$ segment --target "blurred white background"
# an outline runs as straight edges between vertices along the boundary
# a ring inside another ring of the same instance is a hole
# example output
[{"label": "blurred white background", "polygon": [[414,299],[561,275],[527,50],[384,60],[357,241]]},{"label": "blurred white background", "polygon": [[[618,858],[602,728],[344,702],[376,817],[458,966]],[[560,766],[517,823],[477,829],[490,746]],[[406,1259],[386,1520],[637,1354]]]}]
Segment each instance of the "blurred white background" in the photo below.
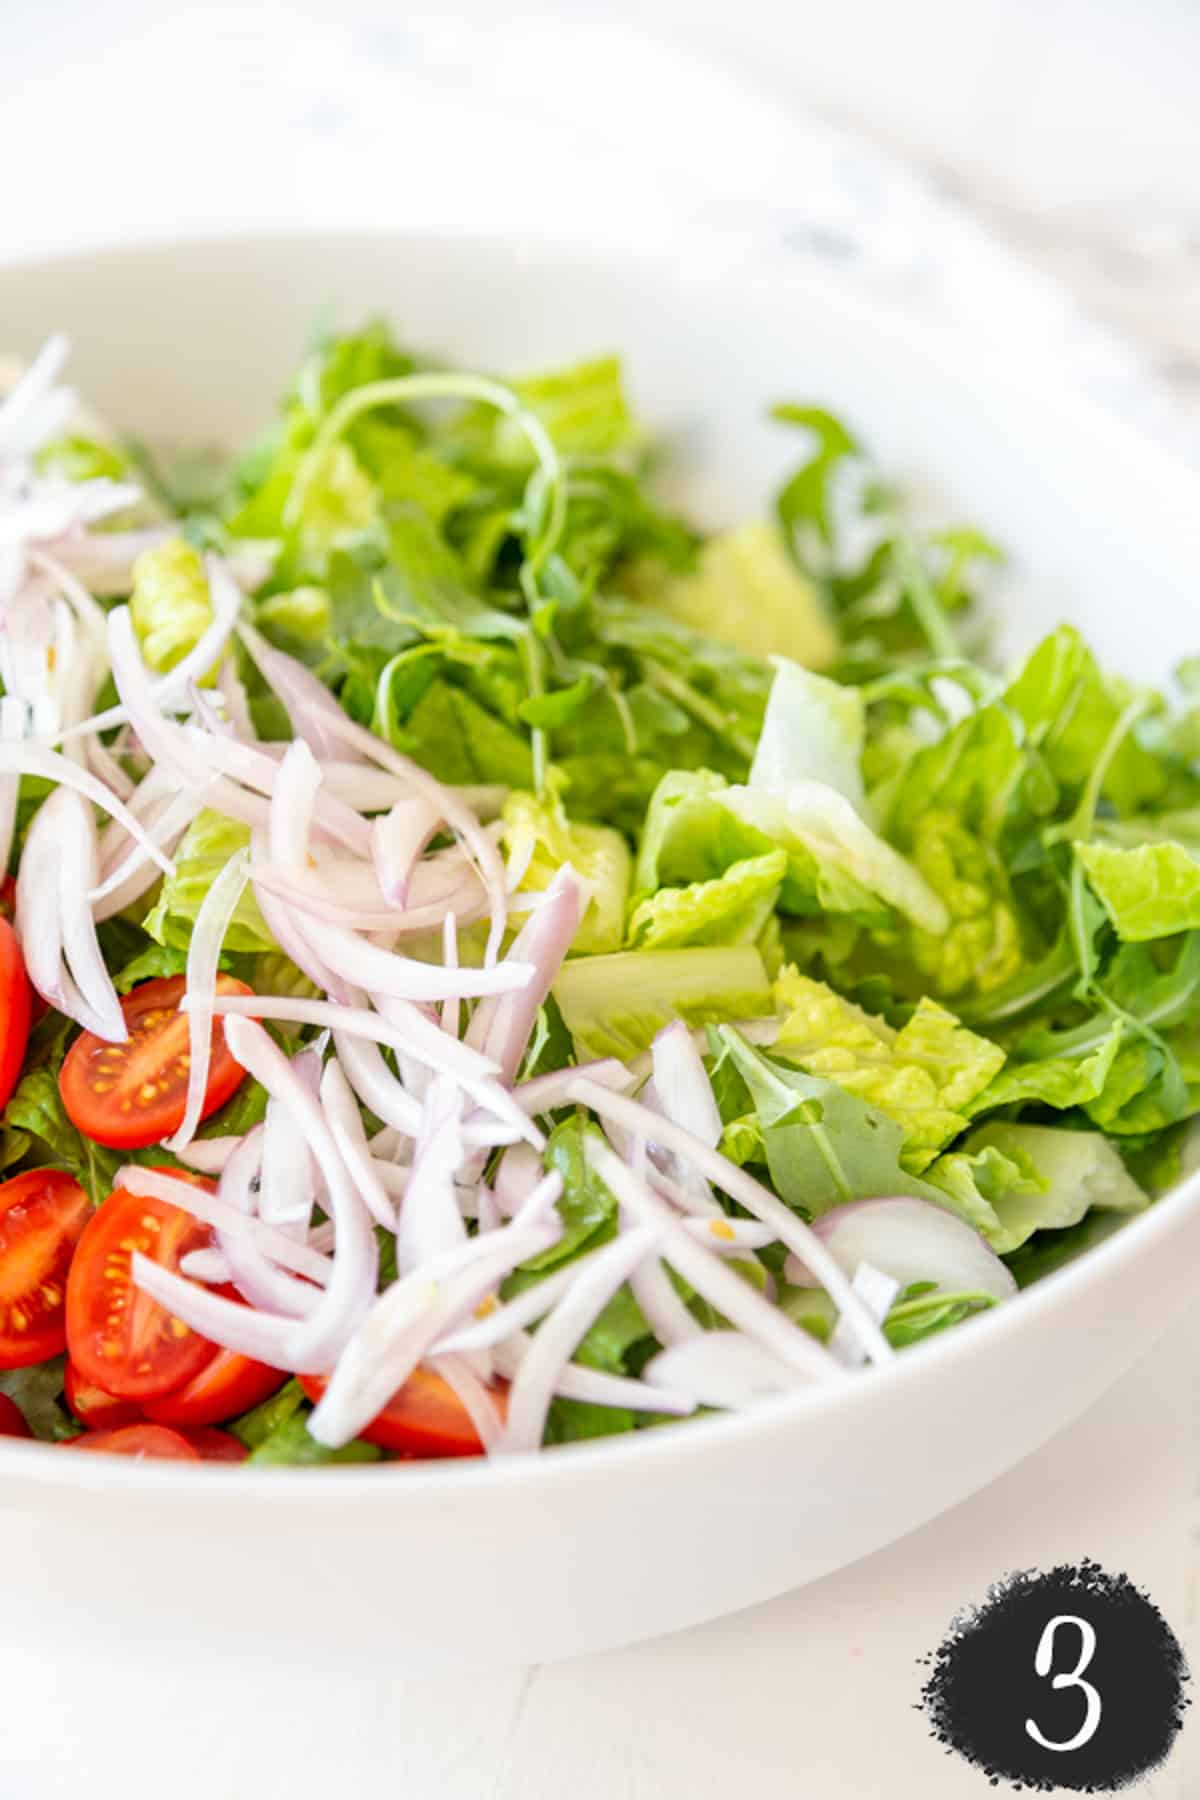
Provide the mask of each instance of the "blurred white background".
[{"label": "blurred white background", "polygon": [[1192,0],[746,0],[570,0],[502,8],[486,0],[406,7],[380,0],[180,0],[6,0],[0,19],[6,90],[0,118],[0,166],[6,171],[0,241],[10,251],[115,235],[274,221],[445,222],[657,238],[696,223],[791,254],[834,261],[903,301],[1046,361],[1197,456],[1200,452],[1200,190],[1199,9]]}]

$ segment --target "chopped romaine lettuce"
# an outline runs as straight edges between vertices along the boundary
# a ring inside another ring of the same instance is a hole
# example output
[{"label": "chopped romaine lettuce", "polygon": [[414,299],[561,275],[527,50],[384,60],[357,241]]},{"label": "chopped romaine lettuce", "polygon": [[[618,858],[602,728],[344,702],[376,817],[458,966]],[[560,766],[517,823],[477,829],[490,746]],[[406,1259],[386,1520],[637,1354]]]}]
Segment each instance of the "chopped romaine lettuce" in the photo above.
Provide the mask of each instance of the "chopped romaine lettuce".
[{"label": "chopped romaine lettuce", "polygon": [[573,959],[565,963],[553,985],[553,994],[580,1056],[632,1058],[647,1048],[658,1031],[677,1017],[692,1026],[765,1015],[772,1010],[771,990],[759,951],[749,945],[624,952],[614,955]]}]

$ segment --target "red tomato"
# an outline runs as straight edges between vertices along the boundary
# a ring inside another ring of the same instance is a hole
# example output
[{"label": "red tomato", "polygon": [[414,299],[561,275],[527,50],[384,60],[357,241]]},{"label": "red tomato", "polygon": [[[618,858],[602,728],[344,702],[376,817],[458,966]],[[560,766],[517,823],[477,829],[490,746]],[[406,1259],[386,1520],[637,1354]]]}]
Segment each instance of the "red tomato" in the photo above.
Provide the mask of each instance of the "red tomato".
[{"label": "red tomato", "polygon": [[[80,1377],[120,1399],[142,1401],[157,1398],[189,1383],[218,1354],[218,1347],[183,1323],[132,1284],[131,1261],[135,1249],[176,1274],[183,1255],[211,1244],[211,1229],[174,1204],[116,1189],[93,1215],[80,1239],[67,1281],[66,1336],[70,1357]],[[179,1178],[212,1191],[214,1184],[200,1176],[170,1171]]]},{"label": "red tomato", "polygon": [[64,1294],[72,1256],[86,1225],[91,1207],[86,1193],[68,1174],[37,1169],[0,1185],[0,1368],[34,1365],[60,1353],[65,1346]]},{"label": "red tomato", "polygon": [[30,1029],[32,993],[14,930],[5,918],[0,918],[0,1108],[6,1105],[18,1081],[24,1058]]},{"label": "red tomato", "polygon": [[[232,1351],[221,1349],[197,1375],[183,1386],[146,1403],[145,1415],[156,1421],[181,1428],[210,1426],[235,1417],[259,1404],[278,1390],[288,1378],[285,1373]],[[228,1296],[240,1299],[236,1292]]]},{"label": "red tomato", "polygon": [[121,1399],[107,1392],[81,1376],[74,1364],[68,1361],[65,1372],[64,1386],[67,1405],[77,1420],[90,1429],[111,1429],[138,1422],[143,1416],[140,1408],[133,1402]]},{"label": "red tomato", "polygon": [[182,1435],[166,1427],[150,1423],[137,1423],[111,1430],[88,1431],[73,1439],[67,1440],[61,1448],[101,1452],[129,1457],[186,1460],[201,1460],[201,1452]]},{"label": "red tomato", "polygon": [[23,1438],[31,1438],[33,1435],[22,1413],[16,1404],[7,1395],[0,1395],[0,1436]]},{"label": "red tomato", "polygon": [[[418,1458],[462,1457],[483,1454],[483,1447],[467,1412],[452,1388],[435,1371],[420,1365],[371,1424],[360,1433],[361,1438],[395,1452]],[[319,1401],[329,1383],[324,1376],[303,1375],[298,1378],[308,1398]],[[496,1390],[493,1396],[503,1416],[507,1392]]]},{"label": "red tomato", "polygon": [[[64,1061],[59,1079],[63,1106],[77,1130],[96,1142],[119,1149],[150,1146],[173,1133],[184,1120],[188,1074],[188,1020],[178,1007],[186,986],[185,977],[151,980],[133,989],[120,1003],[130,1037],[125,1044],[112,1044],[86,1031],[73,1044]],[[222,1020],[216,1019],[212,1029],[211,1062],[202,1115],[206,1117],[230,1100],[245,1075],[226,1047]],[[253,991],[234,978],[221,975],[216,988],[221,995],[248,995]]]},{"label": "red tomato", "polygon": [[230,1434],[211,1427],[197,1427],[184,1430],[180,1433],[198,1453],[203,1460],[230,1462],[242,1462],[250,1455],[247,1447]]}]

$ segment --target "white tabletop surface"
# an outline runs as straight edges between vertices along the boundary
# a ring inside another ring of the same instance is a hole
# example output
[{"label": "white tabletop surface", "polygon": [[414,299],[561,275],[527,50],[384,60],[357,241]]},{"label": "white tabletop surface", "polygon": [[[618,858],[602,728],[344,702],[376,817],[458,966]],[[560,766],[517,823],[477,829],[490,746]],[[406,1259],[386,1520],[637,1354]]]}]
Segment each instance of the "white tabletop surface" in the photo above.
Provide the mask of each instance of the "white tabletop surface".
[{"label": "white tabletop surface", "polygon": [[[0,123],[4,255],[103,240],[296,221],[572,229],[614,243],[706,231],[717,253],[816,259],[927,317],[952,319],[1093,395],[1200,460],[1198,120],[1188,73],[1200,57],[1200,17],[1181,0],[978,0],[967,10],[943,0],[840,0],[837,7],[705,1],[403,10],[376,0],[158,7],[145,0],[7,0],[0,35],[8,79]],[[393,1791],[424,1800],[727,1800],[731,1792],[933,1800],[988,1792],[983,1778],[938,1748],[915,1708],[921,1669],[955,1611],[1009,1569],[1091,1556],[1144,1584],[1195,1654],[1198,1324],[1181,1326],[1082,1422],[979,1497],[859,1566],[778,1603],[667,1640],[552,1668],[413,1678],[382,1669],[370,1683],[318,1667],[279,1699],[145,1665],[135,1644],[114,1642],[114,1666],[127,1670],[136,1728],[122,1737],[66,1644],[48,1668],[31,1661],[14,1623],[0,1620],[0,1659],[8,1719],[0,1739],[0,1800],[91,1797],[256,1800]],[[1140,1790],[1151,1800],[1195,1793],[1200,1762],[1185,1730],[1177,1756]]]}]

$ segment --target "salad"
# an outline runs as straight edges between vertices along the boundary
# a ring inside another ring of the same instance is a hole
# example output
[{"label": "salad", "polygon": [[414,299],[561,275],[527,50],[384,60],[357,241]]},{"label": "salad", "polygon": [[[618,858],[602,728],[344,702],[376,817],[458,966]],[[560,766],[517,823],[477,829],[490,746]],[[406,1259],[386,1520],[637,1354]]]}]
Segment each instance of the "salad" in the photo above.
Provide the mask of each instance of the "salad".
[{"label": "salad", "polygon": [[1000,552],[976,529],[919,529],[845,425],[811,405],[776,406],[796,467],[761,519],[708,534],[655,499],[656,456],[610,358],[509,382],[445,368],[375,325],[315,342],[263,436],[233,460],[123,444],[65,388],[60,338],[0,388],[0,768],[0,1430],[79,1451],[302,1465],[529,1452],[850,1380],[997,1305],[1109,1234],[1185,1173],[1200,1081],[1200,661],[1181,666],[1174,701],[1104,671],[1072,626],[1053,629],[1014,671],[993,667],[978,592]]}]

